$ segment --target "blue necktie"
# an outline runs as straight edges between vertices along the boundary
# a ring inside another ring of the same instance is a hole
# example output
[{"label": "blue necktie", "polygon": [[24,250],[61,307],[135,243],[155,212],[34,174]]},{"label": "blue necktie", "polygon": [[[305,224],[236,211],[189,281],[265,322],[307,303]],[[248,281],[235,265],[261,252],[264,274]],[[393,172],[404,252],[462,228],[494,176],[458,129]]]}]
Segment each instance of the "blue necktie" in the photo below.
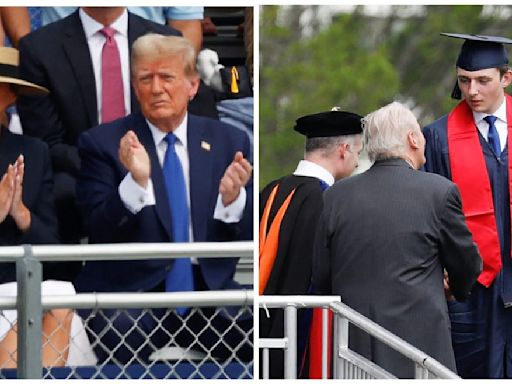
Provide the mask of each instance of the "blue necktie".
[{"label": "blue necktie", "polygon": [[320,184],[322,189],[322,191],[324,191],[329,188],[329,184],[324,181],[320,179],[319,180]]},{"label": "blue necktie", "polygon": [[[173,239],[174,242],[189,242],[189,213],[186,192],[186,186],[182,166],[175,149],[176,137],[173,133],[168,133],[165,139],[168,144],[163,166],[163,170],[169,204],[171,212],[171,219]],[[170,292],[185,291],[194,291],[193,273],[190,258],[180,258],[175,260],[173,267],[168,273],[166,279],[166,291]],[[187,311],[187,308],[177,308],[177,313],[183,316]]]},{"label": "blue necktie", "polygon": [[489,127],[488,137],[488,141],[490,145],[497,157],[500,157],[501,153],[501,149],[499,136],[497,130],[495,126],[495,121],[497,120],[497,116],[489,115],[484,118],[484,120],[488,123]]}]

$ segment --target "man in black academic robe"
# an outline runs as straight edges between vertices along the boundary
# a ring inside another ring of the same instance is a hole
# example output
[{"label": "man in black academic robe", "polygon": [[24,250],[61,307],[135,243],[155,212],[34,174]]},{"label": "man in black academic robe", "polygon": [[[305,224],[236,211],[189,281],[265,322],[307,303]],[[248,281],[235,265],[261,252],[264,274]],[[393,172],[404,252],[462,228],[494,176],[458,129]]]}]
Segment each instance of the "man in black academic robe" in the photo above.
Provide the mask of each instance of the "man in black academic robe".
[{"label": "man in black academic robe", "polygon": [[[299,163],[294,173],[273,181],[262,190],[260,197],[260,234],[262,230],[264,240],[260,239],[260,295],[302,295],[312,293],[311,281],[311,267],[316,226],[323,206],[323,192],[337,180],[350,175],[357,166],[359,153],[362,149],[361,136],[361,116],[349,112],[337,111],[329,111],[301,117],[296,122],[295,130],[306,136],[305,157]],[[260,312],[260,337],[283,337],[284,316],[282,310],[271,310],[268,318],[265,311]],[[283,378],[283,350],[270,350],[270,378]],[[299,360],[305,347],[309,322],[303,318],[309,318],[311,314],[303,311],[299,315]],[[293,190],[288,206],[280,223],[275,216]],[[277,253],[270,255],[268,249],[272,241],[277,241]],[[275,239],[270,233],[272,225],[277,226],[279,238]],[[275,198],[271,199],[274,190]],[[268,257],[274,260],[269,262]]]}]

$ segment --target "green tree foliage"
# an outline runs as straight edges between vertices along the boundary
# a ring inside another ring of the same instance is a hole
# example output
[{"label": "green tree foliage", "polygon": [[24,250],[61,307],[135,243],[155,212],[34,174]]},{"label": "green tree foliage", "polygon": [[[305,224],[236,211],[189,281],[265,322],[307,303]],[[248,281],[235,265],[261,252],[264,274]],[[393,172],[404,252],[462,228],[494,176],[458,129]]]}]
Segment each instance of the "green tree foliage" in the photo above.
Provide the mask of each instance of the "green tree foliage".
[{"label": "green tree foliage", "polygon": [[[387,49],[384,45],[374,46],[365,42],[366,28],[361,13],[343,14],[336,18],[328,28],[321,30],[312,37],[297,38],[301,31],[300,25],[281,26],[278,22],[278,6],[264,7],[261,13],[260,46],[261,63],[260,68],[260,186],[264,185],[271,180],[292,171],[298,160],[302,158],[304,138],[293,131],[295,119],[302,115],[328,110],[335,106],[363,114],[391,100],[389,96],[398,92],[398,75],[388,59]],[[307,11],[307,7],[303,7],[301,13]],[[300,16],[294,22],[300,23]]]},{"label": "green tree foliage", "polygon": [[291,172],[303,155],[303,137],[293,131],[294,121],[301,115],[328,110],[334,105],[363,115],[394,100],[402,101],[413,107],[422,126],[447,112],[457,103],[449,97],[455,81],[455,62],[462,40],[439,36],[439,32],[472,33],[512,37],[512,25],[506,15],[511,13],[511,6],[493,6],[471,5],[443,6],[390,6],[386,15],[370,16],[362,12],[362,6],[358,6],[350,13],[340,13],[331,20],[319,17],[322,6],[262,6],[260,13],[260,159],[260,188],[271,180]]}]

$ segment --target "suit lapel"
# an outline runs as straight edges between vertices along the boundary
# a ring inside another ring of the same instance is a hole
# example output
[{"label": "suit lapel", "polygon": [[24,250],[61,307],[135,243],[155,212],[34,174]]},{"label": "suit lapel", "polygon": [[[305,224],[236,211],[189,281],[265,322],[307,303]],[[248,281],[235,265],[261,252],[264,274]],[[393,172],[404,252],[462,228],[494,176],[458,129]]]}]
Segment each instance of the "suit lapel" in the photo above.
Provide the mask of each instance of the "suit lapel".
[{"label": "suit lapel", "polygon": [[[68,17],[68,22],[64,29],[63,40],[63,47],[69,60],[77,82],[81,89],[81,93],[87,112],[88,120],[88,126],[94,126],[98,124],[97,107],[95,79],[94,72],[89,52],[89,49],[84,31],[80,20],[78,10]],[[62,86],[66,86],[64,83]]]},{"label": "suit lapel", "polygon": [[[137,38],[143,35],[148,32],[148,31],[142,23],[129,12],[128,13],[128,45],[130,56],[131,58],[131,49],[134,42]],[[132,87],[131,82],[130,83],[131,110],[133,112],[140,110],[139,104]],[[131,66],[131,59],[130,64]],[[131,67],[130,72],[131,74]]]},{"label": "suit lapel", "polygon": [[205,241],[206,227],[209,213],[209,208],[208,210],[211,185],[213,161],[214,142],[213,144],[205,126],[204,122],[199,121],[195,116],[188,114],[187,135],[188,144],[190,187],[191,216],[195,241]]},{"label": "suit lapel", "polygon": [[134,131],[137,135],[141,143],[143,144],[147,151],[151,162],[151,176],[155,198],[156,207],[155,208],[157,215],[168,234],[172,239],[171,230],[171,221],[170,210],[166,193],[166,189],[161,166],[159,162],[153,137],[149,128],[142,114],[139,112],[135,114]]}]

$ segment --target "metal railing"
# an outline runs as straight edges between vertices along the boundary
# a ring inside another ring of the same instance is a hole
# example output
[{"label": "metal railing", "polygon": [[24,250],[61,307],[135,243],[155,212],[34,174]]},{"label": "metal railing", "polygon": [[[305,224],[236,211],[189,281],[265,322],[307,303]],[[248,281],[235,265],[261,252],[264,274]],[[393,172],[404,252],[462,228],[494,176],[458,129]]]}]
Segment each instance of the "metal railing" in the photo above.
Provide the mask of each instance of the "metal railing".
[{"label": "metal railing", "polygon": [[340,296],[259,296],[259,308],[281,308],[285,310],[285,317],[284,338],[276,339],[259,338],[259,347],[263,350],[262,371],[262,379],[269,379],[269,366],[268,351],[273,348],[284,349],[285,357],[284,361],[285,365],[284,373],[286,379],[295,379],[297,370],[297,310],[304,308],[322,308],[322,378],[326,380],[328,369],[328,318],[329,310],[334,314],[333,323],[334,327],[333,336],[333,377],[337,379],[367,379],[374,378],[378,379],[395,378],[392,374],[355,352],[349,349],[349,323],[359,328],[412,361],[415,365],[415,379],[422,379],[440,378],[445,379],[459,379],[460,377],[436,360],[389,331],[342,303]]},{"label": "metal railing", "polygon": [[[203,308],[219,307],[210,311],[212,316],[220,316],[229,313],[228,319],[234,321],[230,329],[236,329],[241,333],[247,331],[238,328],[237,322],[240,316],[249,314],[252,328],[252,313],[253,295],[252,291],[215,291],[172,293],[91,293],[41,297],[41,261],[102,260],[166,259],[185,257],[241,257],[245,259],[243,273],[247,279],[252,264],[253,242],[228,242],[224,243],[199,243],[177,244],[154,243],[144,244],[116,244],[17,246],[0,247],[0,262],[16,262],[18,288],[17,297],[0,297],[0,310],[17,309],[17,378],[41,378],[43,374],[41,355],[42,337],[42,312],[58,308],[66,308],[75,310],[86,309],[97,311],[93,315],[104,316],[102,310],[113,309],[147,308],[143,311],[152,315],[153,310],[163,308],[167,316],[177,308],[185,305],[191,309],[187,319],[193,316],[203,316]],[[241,365],[242,377],[252,377],[252,361],[240,361],[233,352],[233,358],[221,362],[207,352],[199,361],[205,365],[212,363],[217,369],[214,377],[225,377],[218,373],[230,363]],[[172,377],[183,378],[195,377],[207,378],[196,362],[193,363],[194,373],[186,377],[180,376],[174,368],[175,364],[166,364],[170,374],[162,378]],[[194,352],[188,349],[177,363],[187,362],[187,352]],[[252,338],[246,335],[243,341],[252,345]],[[232,310],[232,306],[239,307],[238,313]],[[145,377],[155,378],[150,371]],[[209,328],[212,319],[205,319]],[[87,325],[89,319],[85,318],[85,327],[90,331]],[[187,328],[185,320],[180,329]],[[95,377],[106,377],[99,372]],[[44,377],[51,377],[48,370]],[[225,335],[219,333],[220,340]],[[168,334],[172,341],[174,335]]]}]

